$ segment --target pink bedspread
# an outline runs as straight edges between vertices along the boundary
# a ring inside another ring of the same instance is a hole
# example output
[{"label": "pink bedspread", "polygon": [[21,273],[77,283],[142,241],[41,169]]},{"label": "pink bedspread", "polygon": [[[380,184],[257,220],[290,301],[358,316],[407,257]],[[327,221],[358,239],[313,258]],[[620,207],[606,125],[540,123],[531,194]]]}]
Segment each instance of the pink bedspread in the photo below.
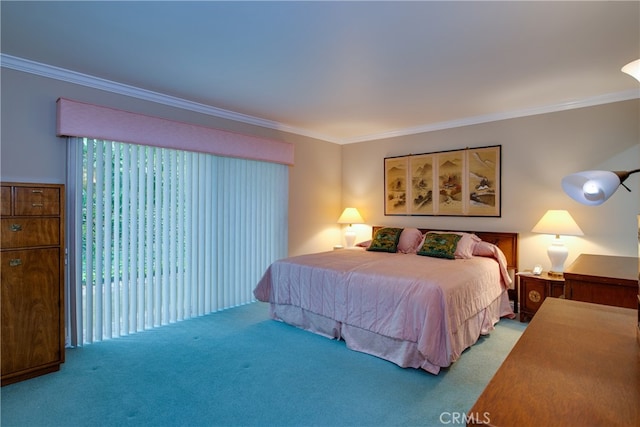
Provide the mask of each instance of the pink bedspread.
[{"label": "pink bedspread", "polygon": [[504,281],[506,267],[501,258],[475,257],[468,259],[447,260],[408,254],[394,254],[353,250],[340,250],[293,257],[277,261],[270,266],[255,289],[254,294],[258,300],[274,304],[296,306],[312,313],[391,338],[416,343],[417,348],[433,365],[448,366],[451,362],[452,347],[451,338],[465,321],[478,314],[498,298],[508,286]]}]

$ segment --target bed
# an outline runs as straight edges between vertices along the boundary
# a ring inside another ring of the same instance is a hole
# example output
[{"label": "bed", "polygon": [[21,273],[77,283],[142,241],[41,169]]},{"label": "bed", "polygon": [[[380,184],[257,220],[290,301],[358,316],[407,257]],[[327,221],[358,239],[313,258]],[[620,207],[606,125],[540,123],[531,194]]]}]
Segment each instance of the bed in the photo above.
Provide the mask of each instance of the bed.
[{"label": "bed", "polygon": [[253,291],[257,300],[270,303],[270,314],[272,318],[333,339],[344,339],[348,348],[376,356],[401,366],[421,369],[436,375],[457,360],[465,349],[474,344],[481,335],[488,334],[501,317],[514,317],[508,294],[517,270],[517,233],[491,232],[447,231],[391,227],[374,227],[372,241],[362,243],[358,247],[291,257],[277,261],[270,265]]}]

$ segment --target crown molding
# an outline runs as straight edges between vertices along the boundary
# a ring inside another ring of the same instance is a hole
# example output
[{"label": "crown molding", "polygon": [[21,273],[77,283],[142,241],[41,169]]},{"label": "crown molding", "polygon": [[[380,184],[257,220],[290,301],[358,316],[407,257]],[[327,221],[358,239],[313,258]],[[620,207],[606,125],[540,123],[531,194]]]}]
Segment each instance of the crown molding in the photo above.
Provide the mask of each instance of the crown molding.
[{"label": "crown molding", "polygon": [[341,140],[341,144],[348,144],[410,135],[473,125],[504,120],[557,112],[605,104],[635,99],[640,99],[640,88],[630,90],[606,94],[578,100],[574,100],[562,103],[512,111],[477,116],[407,128],[381,133]]},{"label": "crown molding", "polygon": [[21,58],[5,54],[0,54],[0,63],[1,67],[88,87],[157,103],[234,121],[300,135],[329,142],[338,143],[338,141],[325,135],[314,133],[307,130],[289,126],[281,123],[227,110],[140,88],[73,71],[66,69]]},{"label": "crown molding", "polygon": [[405,136],[472,125],[574,109],[640,98],[640,89],[636,89],[601,95],[579,100],[573,100],[561,103],[518,110],[471,117],[429,124],[386,132],[349,138],[335,138],[281,123],[223,109],[131,86],[53,66],[5,54],[0,54],[0,66],[6,68],[119,94],[212,116],[308,137],[342,145]]}]

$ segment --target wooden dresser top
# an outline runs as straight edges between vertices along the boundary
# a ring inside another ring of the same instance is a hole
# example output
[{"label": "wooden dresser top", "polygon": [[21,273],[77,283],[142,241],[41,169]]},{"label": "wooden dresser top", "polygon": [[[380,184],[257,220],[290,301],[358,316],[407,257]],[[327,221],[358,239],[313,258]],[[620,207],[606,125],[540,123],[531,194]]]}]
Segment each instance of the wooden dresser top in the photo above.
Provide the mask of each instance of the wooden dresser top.
[{"label": "wooden dresser top", "polygon": [[606,278],[627,280],[637,282],[639,277],[639,261],[638,257],[628,257],[601,255],[582,254],[564,271],[566,277],[577,276],[586,276],[598,278]]},{"label": "wooden dresser top", "polygon": [[592,425],[640,425],[640,346],[636,337],[637,310],[552,298],[547,298],[509,355],[467,415],[473,415],[482,424],[495,426]]}]

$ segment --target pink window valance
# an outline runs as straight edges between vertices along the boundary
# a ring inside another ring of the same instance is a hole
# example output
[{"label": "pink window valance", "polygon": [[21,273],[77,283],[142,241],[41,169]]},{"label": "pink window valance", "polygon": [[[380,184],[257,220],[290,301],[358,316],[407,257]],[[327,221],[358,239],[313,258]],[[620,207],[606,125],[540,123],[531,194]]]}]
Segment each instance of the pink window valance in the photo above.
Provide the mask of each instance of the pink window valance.
[{"label": "pink window valance", "polygon": [[294,146],[289,143],[190,124],[79,102],[59,97],[57,104],[57,136],[84,137],[153,146],[214,154],[220,156],[249,159],[290,165],[294,165]]}]

